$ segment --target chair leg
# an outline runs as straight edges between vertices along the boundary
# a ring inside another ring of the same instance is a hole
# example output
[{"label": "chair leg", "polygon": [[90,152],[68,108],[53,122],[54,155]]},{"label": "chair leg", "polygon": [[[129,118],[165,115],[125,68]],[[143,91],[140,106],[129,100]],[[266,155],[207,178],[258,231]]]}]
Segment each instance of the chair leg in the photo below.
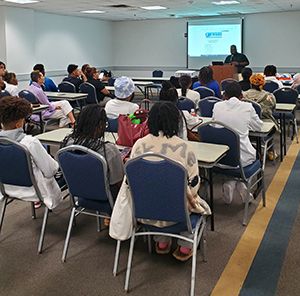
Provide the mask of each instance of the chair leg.
[{"label": "chair leg", "polygon": [[249,196],[248,199],[245,203],[244,213],[243,222],[243,226],[246,226],[247,224],[248,215],[249,201]]},{"label": "chair leg", "polygon": [[2,202],[0,202],[1,209],[0,216],[0,234],[1,232],[2,226],[3,224],[4,216],[7,204],[7,198],[4,198]]},{"label": "chair leg", "polygon": [[71,212],[70,221],[69,219],[69,224],[68,228],[65,242],[63,252],[62,258],[62,262],[65,262],[66,260],[67,253],[70,239],[71,229],[72,231],[73,222],[75,215],[75,208],[73,207]]},{"label": "chair leg", "polygon": [[296,118],[294,118],[294,129],[296,136],[296,140],[298,144],[299,142],[298,137],[298,133],[297,122]]},{"label": "chair leg", "polygon": [[116,249],[114,262],[113,273],[114,278],[117,274],[118,266],[119,259],[120,249],[121,241],[119,240],[117,240],[117,244]]},{"label": "chair leg", "polygon": [[266,207],[266,197],[265,186],[264,173],[262,173],[262,179],[261,183],[262,181],[261,187],[262,185],[262,195],[263,207]]},{"label": "chair leg", "polygon": [[195,292],[195,281],[196,269],[197,251],[197,243],[198,239],[197,238],[198,233],[195,233],[194,237],[193,248],[192,266],[191,277],[191,285],[190,296],[194,296]]},{"label": "chair leg", "polygon": [[148,250],[149,254],[152,254],[152,244],[151,235],[149,235],[147,236],[148,246]]},{"label": "chair leg", "polygon": [[[101,218],[97,216],[96,215],[97,225],[97,232],[101,232]],[[96,211],[96,214],[99,215],[100,214],[99,211]]]},{"label": "chair leg", "polygon": [[125,288],[124,288],[127,293],[129,289],[129,280],[130,276],[131,268],[133,253],[134,246],[135,240],[135,231],[134,231],[131,238],[129,253],[128,258],[127,268],[125,282]]},{"label": "chair leg", "polygon": [[31,202],[31,207],[32,219],[36,219],[36,214],[34,204],[34,202]]},{"label": "chair leg", "polygon": [[45,231],[48,217],[49,211],[49,209],[45,206],[44,214],[43,219],[41,231],[38,245],[38,252],[39,254],[42,253],[43,244],[44,240]]}]

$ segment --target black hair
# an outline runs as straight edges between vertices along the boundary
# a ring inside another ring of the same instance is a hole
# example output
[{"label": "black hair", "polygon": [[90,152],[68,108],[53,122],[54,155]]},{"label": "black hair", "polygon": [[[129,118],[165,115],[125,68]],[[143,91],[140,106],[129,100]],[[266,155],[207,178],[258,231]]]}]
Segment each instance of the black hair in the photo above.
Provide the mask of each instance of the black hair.
[{"label": "black hair", "polygon": [[86,71],[89,66],[90,68],[90,65],[88,64],[83,64],[81,68],[82,73],[85,74],[86,74]]},{"label": "black hair", "polygon": [[6,85],[3,80],[0,80],[0,91],[5,90],[6,86]]},{"label": "black hair", "polygon": [[206,86],[209,82],[213,80],[213,71],[210,67],[204,66],[206,67],[202,67],[199,71],[199,80],[201,84],[201,85]]},{"label": "black hair", "polygon": [[18,120],[27,118],[32,112],[31,104],[26,100],[18,97],[10,96],[5,96],[7,97],[3,97],[0,101],[0,122],[5,125],[18,121]]},{"label": "black hair", "polygon": [[38,70],[34,70],[36,71],[32,71],[30,75],[31,80],[35,82],[38,82],[38,80],[40,76],[40,71]]},{"label": "black hair", "polygon": [[242,94],[242,90],[240,85],[237,81],[233,81],[233,82],[228,83],[225,88],[225,95],[228,99],[232,97],[234,97],[239,98],[241,95]]},{"label": "black hair", "polygon": [[181,91],[182,95],[183,96],[185,97],[187,93],[187,91],[191,85],[192,83],[192,79],[191,77],[187,75],[184,75],[179,78],[179,83],[181,87]]},{"label": "black hair", "polygon": [[71,139],[73,140],[73,144],[77,145],[81,145],[86,147],[95,151],[99,150],[103,144],[103,139],[106,127],[107,119],[106,113],[104,109],[97,104],[90,104],[83,108],[79,115],[74,127],[73,133],[65,138],[62,144],[63,147],[67,145],[68,141]]},{"label": "black hair", "polygon": [[275,76],[277,72],[277,70],[276,66],[272,65],[267,65],[266,67],[265,65],[264,71],[264,75],[267,76]]},{"label": "black hair", "polygon": [[93,79],[93,75],[97,72],[97,69],[94,67],[87,67],[85,71],[85,76],[86,74],[87,79],[91,80]]},{"label": "black hair", "polygon": [[170,102],[158,102],[154,104],[149,113],[148,124],[150,134],[155,136],[159,136],[159,132],[160,130],[166,138],[170,138],[175,135],[178,135],[179,129],[179,125],[180,115],[178,110],[176,106]]},{"label": "black hair", "polygon": [[69,64],[67,68],[68,73],[71,74],[78,68],[78,65],[74,64]]},{"label": "black hair", "polygon": [[36,64],[33,68],[34,71],[38,71],[42,73],[44,76],[45,74],[45,68],[43,64]]},{"label": "black hair", "polygon": [[0,65],[3,65],[4,67],[5,70],[6,68],[6,64],[4,62],[0,61]]},{"label": "black hair", "polygon": [[3,80],[10,84],[11,84],[11,80],[14,78],[16,78],[16,74],[12,72],[6,72],[3,78]]},{"label": "black hair", "polygon": [[173,103],[176,104],[178,100],[178,94],[176,88],[168,81],[164,81],[162,84],[162,88],[159,95],[159,100],[162,101],[168,101]]},{"label": "black hair", "polygon": [[249,80],[251,76],[253,73],[251,68],[247,67],[246,67],[242,69],[241,74],[243,78],[243,80],[248,82],[251,80]]},{"label": "black hair", "polygon": [[174,87],[177,89],[178,88],[180,88],[179,79],[178,77],[172,76],[171,76],[169,81],[173,86]]}]

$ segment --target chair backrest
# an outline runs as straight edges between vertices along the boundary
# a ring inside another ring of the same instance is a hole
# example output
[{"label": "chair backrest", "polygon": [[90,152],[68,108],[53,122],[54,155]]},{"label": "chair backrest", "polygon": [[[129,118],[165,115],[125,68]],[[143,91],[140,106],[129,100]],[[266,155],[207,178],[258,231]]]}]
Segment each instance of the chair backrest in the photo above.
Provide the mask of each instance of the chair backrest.
[{"label": "chair backrest", "polygon": [[251,103],[253,107],[255,110],[255,111],[259,117],[260,118],[262,118],[262,110],[260,104],[259,104],[256,102],[251,100],[245,99],[243,99],[243,101]]},{"label": "chair backrest", "polygon": [[154,70],[152,73],[152,77],[163,77],[163,71],[159,70]]},{"label": "chair backrest", "polygon": [[207,97],[202,100],[199,101],[199,105],[200,115],[204,117],[212,117],[213,111],[212,113],[215,103],[216,103],[223,100],[213,96],[209,96],[211,97]]},{"label": "chair backrest", "polygon": [[80,92],[88,94],[88,95],[86,99],[86,103],[89,104],[95,104],[99,103],[98,101],[95,87],[90,83],[86,82],[85,82],[80,85]]},{"label": "chair backrest", "polygon": [[9,92],[5,90],[1,90],[0,93],[0,98],[7,97],[5,96],[10,96],[10,93]]},{"label": "chair backrest", "polygon": [[61,92],[65,92],[74,93],[76,92],[76,88],[75,85],[70,82],[66,81],[62,81],[64,82],[61,82],[58,86],[59,91]]},{"label": "chair backrest", "polygon": [[60,149],[57,154],[58,160],[71,195],[79,199],[79,206],[80,204],[80,199],[87,200],[91,200],[100,202],[109,201],[112,208],[113,202],[109,188],[106,160],[100,154],[85,147],[77,145],[73,145]]},{"label": "chair backrest", "polygon": [[132,196],[133,206],[133,210],[135,218],[177,222],[189,222],[186,202],[187,176],[186,169],[180,164],[160,154],[147,153],[139,156],[128,161],[125,166],[125,172]]},{"label": "chair backrest", "polygon": [[240,139],[238,134],[233,130],[225,125],[221,123],[216,121],[212,121],[199,126],[198,131],[201,141],[206,143],[221,144],[229,146],[229,150],[227,153],[219,162],[220,164],[232,167],[236,167],[240,166],[241,168],[240,161]]},{"label": "chair backrest", "polygon": [[3,184],[28,187],[34,186],[38,197],[41,199],[41,196],[35,180],[32,167],[32,163],[30,154],[26,147],[22,145],[17,142],[7,138],[1,137],[0,138],[0,188],[3,195],[4,195],[4,189]]},{"label": "chair backrest", "polygon": [[272,81],[266,81],[264,86],[263,87],[264,90],[268,92],[273,93],[275,90],[279,89],[279,85],[276,82]]},{"label": "chair backrest", "polygon": [[30,103],[35,104],[39,103],[38,100],[35,95],[31,92],[27,90],[23,90],[19,92],[19,97],[25,99],[30,102]]},{"label": "chair backrest", "polygon": [[298,99],[298,91],[289,87],[284,87],[277,90],[273,93],[276,99],[276,102],[279,103],[292,104],[296,104],[296,103]]},{"label": "chair backrest", "polygon": [[196,109],[195,106],[194,102],[191,100],[185,97],[180,97],[177,102],[177,108],[180,110],[188,110],[186,111],[191,112],[192,109]]},{"label": "chair backrest", "polygon": [[116,78],[110,77],[108,80],[108,86],[114,86],[114,81],[115,83]]},{"label": "chair backrest", "polygon": [[111,132],[117,133],[118,131],[118,118],[108,118],[107,124],[108,122],[108,124],[106,128],[106,131]]},{"label": "chair backrest", "polygon": [[203,99],[207,97],[215,96],[215,94],[214,90],[211,89],[207,87],[203,86],[200,86],[194,89],[194,91],[197,91],[200,95],[200,99]]},{"label": "chair backrest", "polygon": [[230,78],[228,78],[221,81],[221,90],[224,91],[228,84],[232,83],[233,82],[237,82],[237,80]]}]

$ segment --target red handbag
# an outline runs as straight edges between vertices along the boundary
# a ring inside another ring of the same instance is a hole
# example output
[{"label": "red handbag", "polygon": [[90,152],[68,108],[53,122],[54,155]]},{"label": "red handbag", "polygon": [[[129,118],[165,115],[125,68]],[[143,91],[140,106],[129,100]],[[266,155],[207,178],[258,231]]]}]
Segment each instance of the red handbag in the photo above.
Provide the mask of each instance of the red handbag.
[{"label": "red handbag", "polygon": [[149,133],[148,124],[148,119],[143,122],[139,124],[133,124],[130,119],[127,115],[119,115],[118,120],[118,138],[116,142],[116,144],[123,146],[130,147],[132,147],[137,140],[145,136]]}]

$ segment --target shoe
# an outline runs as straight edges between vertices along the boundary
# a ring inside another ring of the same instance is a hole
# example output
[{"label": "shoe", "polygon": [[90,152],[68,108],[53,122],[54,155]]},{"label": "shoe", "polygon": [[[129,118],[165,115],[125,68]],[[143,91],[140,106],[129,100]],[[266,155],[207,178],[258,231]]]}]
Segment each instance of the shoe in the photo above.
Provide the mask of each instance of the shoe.
[{"label": "shoe", "polygon": [[272,161],[277,159],[278,157],[278,155],[275,150],[273,151],[268,151],[268,160]]},{"label": "shoe", "polygon": [[234,190],[236,186],[236,181],[231,180],[231,181],[224,182],[222,187],[223,191],[223,199],[226,205],[227,204],[231,204],[232,200],[233,200],[233,196]]},{"label": "shoe", "polygon": [[35,209],[39,209],[41,207],[42,203],[40,202],[34,202],[34,207]]},{"label": "shoe", "polygon": [[184,253],[180,251],[181,247],[179,246],[177,246],[177,247],[173,253],[172,255],[178,260],[184,262],[188,260],[193,256],[193,252],[191,248],[188,253]]},{"label": "shoe", "polygon": [[166,243],[166,246],[165,247],[161,247],[160,244],[165,244],[163,243],[156,242],[155,247],[156,253],[159,254],[167,254],[169,253],[171,249],[171,245],[170,243]]}]

